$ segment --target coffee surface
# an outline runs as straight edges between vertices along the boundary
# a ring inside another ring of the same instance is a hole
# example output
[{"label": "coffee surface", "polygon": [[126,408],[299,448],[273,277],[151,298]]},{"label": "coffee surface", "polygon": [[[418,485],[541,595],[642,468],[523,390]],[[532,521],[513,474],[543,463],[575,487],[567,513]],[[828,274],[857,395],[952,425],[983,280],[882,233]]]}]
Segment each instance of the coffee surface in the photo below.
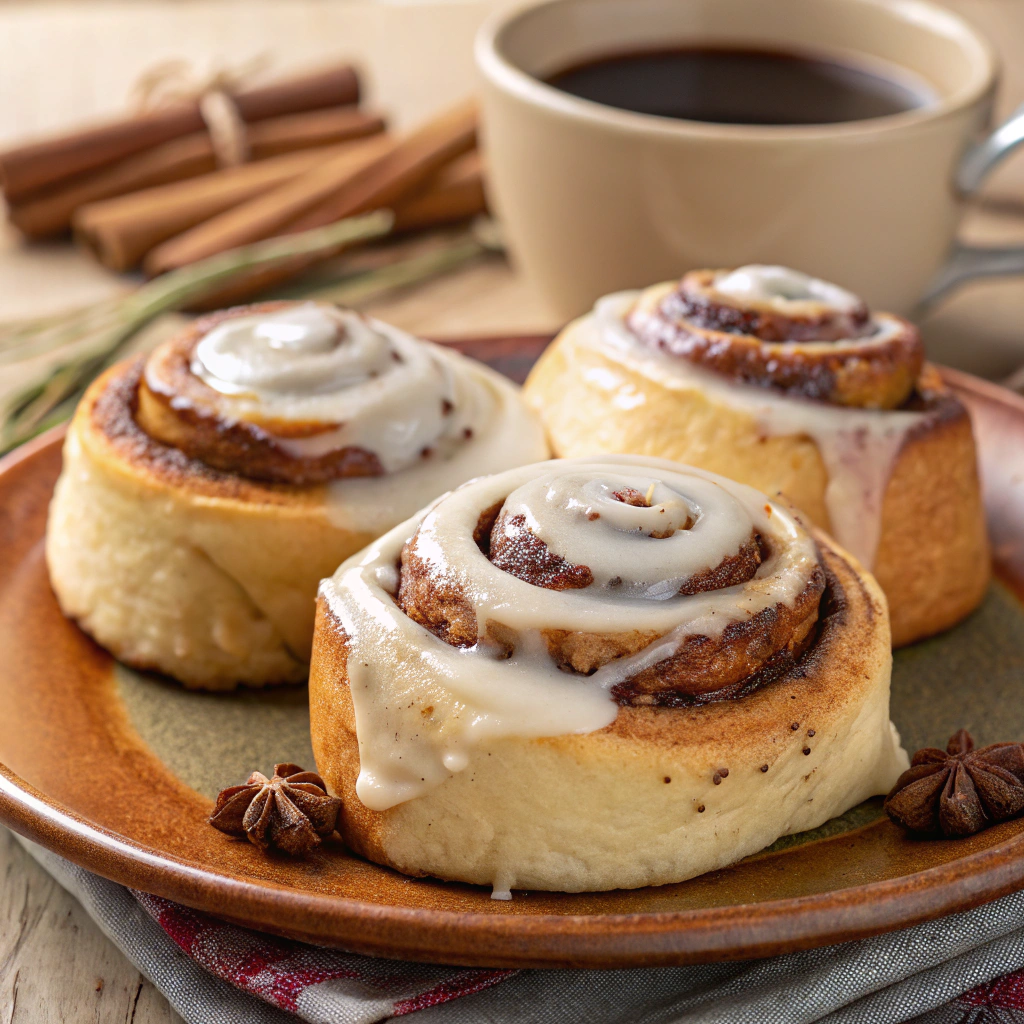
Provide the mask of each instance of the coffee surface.
[{"label": "coffee surface", "polygon": [[736,49],[684,48],[610,55],[560,71],[548,79],[549,84],[578,97],[625,110],[671,118],[728,124],[771,125],[826,124],[861,120],[899,113],[929,104],[936,98],[924,83],[885,77],[863,68],[816,57],[778,51]]}]

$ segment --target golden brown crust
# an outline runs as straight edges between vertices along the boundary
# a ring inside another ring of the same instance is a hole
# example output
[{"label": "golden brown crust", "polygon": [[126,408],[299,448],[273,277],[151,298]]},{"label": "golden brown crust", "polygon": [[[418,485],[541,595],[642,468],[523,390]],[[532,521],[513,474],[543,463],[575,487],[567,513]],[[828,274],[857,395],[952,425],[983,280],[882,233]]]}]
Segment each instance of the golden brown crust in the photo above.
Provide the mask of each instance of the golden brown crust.
[{"label": "golden brown crust", "polygon": [[991,560],[971,422],[965,407],[945,388],[929,398],[934,414],[907,438],[891,474],[882,509],[883,526],[873,572],[888,597],[894,646],[902,646],[949,629],[973,611],[984,597],[991,575]]},{"label": "golden brown crust", "polygon": [[[769,689],[768,698],[784,707],[785,694],[796,700],[805,687],[819,688],[825,674],[831,673],[837,680],[843,678],[844,670],[835,658],[838,650],[845,648],[851,664],[856,664],[861,647],[877,616],[885,616],[885,609],[870,593],[857,573],[832,550],[822,545],[822,560],[826,583],[821,602],[821,615],[814,643],[794,663],[758,690],[758,697]],[[734,702],[712,702],[692,708],[640,707],[623,708],[606,730],[617,736],[665,745],[686,741],[693,742],[696,737],[688,731],[715,722],[714,731],[736,728],[728,716]],[[829,697],[824,687],[815,692],[816,712],[826,719],[832,703],[842,703],[843,695],[837,690]],[[820,728],[819,722],[805,717],[795,707],[794,719],[802,733],[807,727]],[[750,741],[755,737],[736,735],[737,742]]]},{"label": "golden brown crust", "polygon": [[297,502],[322,504],[324,493],[322,485],[300,489],[290,485],[260,482],[214,468],[174,447],[156,440],[140,427],[136,419],[138,389],[146,361],[141,357],[114,365],[92,383],[83,398],[76,416],[80,417],[91,441],[109,450],[115,459],[132,466],[135,473],[148,477],[152,483],[173,489],[184,487],[208,497],[253,504],[288,505]]},{"label": "golden brown crust", "polygon": [[[510,742],[527,748],[515,763],[524,772],[533,757],[541,761],[552,751],[583,778],[614,793],[617,776],[634,770],[639,779],[650,773],[660,785],[667,774],[676,785],[695,758],[708,763],[707,783],[716,783],[712,770],[727,782],[706,786],[716,798],[738,779],[753,778],[763,785],[767,799],[783,799],[783,790],[777,790],[787,757],[795,753],[797,767],[809,763],[804,754],[846,731],[871,689],[876,688],[880,648],[888,649],[885,606],[874,582],[864,578],[823,538],[819,540],[827,583],[815,645],[795,664],[756,691],[728,701],[678,707],[621,705],[612,724],[594,733]],[[321,597],[310,681],[311,730],[317,766],[332,792],[343,798],[344,810],[338,827],[347,845],[362,856],[412,875],[428,874],[421,865],[398,853],[396,843],[409,825],[412,802],[382,812],[369,810],[358,798],[355,787],[360,765],[354,710],[348,683],[348,637]],[[512,759],[506,747],[494,747],[494,756],[481,759],[498,767]],[[689,802],[689,790],[671,793],[672,800]],[[435,867],[429,873],[459,878]],[[522,783],[523,777],[508,777],[507,784]],[[706,798],[709,816],[716,811],[710,798]],[[806,779],[818,778],[812,764]]]},{"label": "golden brown crust", "polygon": [[612,691],[619,704],[673,706],[730,698],[755,690],[790,670],[813,644],[815,627],[826,583],[824,570],[819,565],[813,573],[807,585],[791,606],[776,604],[745,621],[729,624],[719,638],[696,636],[687,638],[676,654],[616,686]]},{"label": "golden brown crust", "polygon": [[496,403],[494,425],[451,461],[437,461],[437,470],[352,484],[333,487],[262,482],[214,468],[146,434],[135,418],[144,359],[132,359],[108,369],[87,389],[68,431],[63,472],[52,503],[47,548],[51,579],[63,610],[112,653],[128,663],[157,668],[190,686],[216,690],[302,680],[311,645],[317,584],[351,556],[415,511],[429,494],[445,491],[460,479],[516,460],[527,463],[546,455],[538,429],[519,404],[513,386],[493,380]]},{"label": "golden brown crust", "polygon": [[192,372],[191,365],[196,346],[210,330],[227,320],[280,310],[291,303],[278,301],[235,307],[200,318],[174,338],[159,346],[147,359],[145,372],[140,379],[136,417],[143,430],[155,439],[176,448],[211,467],[257,480],[304,485],[323,483],[334,479],[382,475],[383,468],[376,454],[360,447],[343,447],[315,457],[300,456],[286,451],[280,442],[311,437],[337,429],[341,424],[269,419],[227,419],[223,413],[223,396]]},{"label": "golden brown crust", "polygon": [[[894,334],[881,341],[872,337],[876,326],[865,306],[848,313],[824,309],[802,317],[785,316],[766,307],[727,302],[710,287],[719,270],[687,273],[677,289],[644,297],[628,318],[630,328],[642,342],[737,381],[765,387],[787,394],[845,406],[887,409],[900,407],[912,393],[925,358],[918,330],[909,322],[887,314],[879,323],[894,325]],[[829,343],[847,341],[840,347]]]},{"label": "golden brown crust", "polygon": [[312,641],[313,598],[319,580],[375,537],[369,531],[337,524],[325,488],[264,484],[216,470],[150,437],[137,425],[133,413],[142,360],[131,360],[112,367],[91,385],[76,412],[66,441],[65,468],[52,505],[47,548],[51,580],[64,611],[123,662],[163,671],[192,687],[214,690],[302,680]]}]

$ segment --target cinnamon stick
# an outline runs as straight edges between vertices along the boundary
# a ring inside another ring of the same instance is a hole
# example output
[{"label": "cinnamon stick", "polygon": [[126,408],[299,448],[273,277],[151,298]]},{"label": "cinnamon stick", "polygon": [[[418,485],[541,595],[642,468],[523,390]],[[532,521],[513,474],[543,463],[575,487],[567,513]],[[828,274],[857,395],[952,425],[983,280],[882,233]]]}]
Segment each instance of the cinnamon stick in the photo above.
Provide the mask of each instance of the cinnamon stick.
[{"label": "cinnamon stick", "polygon": [[[197,132],[152,148],[109,166],[55,186],[22,202],[9,205],[8,219],[29,239],[46,238],[66,231],[71,225],[75,211],[89,203],[211,173],[218,168],[211,140],[207,132]],[[353,107],[339,107],[269,119],[248,128],[247,139],[252,160],[261,160],[269,156],[375,134],[383,130],[384,122],[380,116],[363,112]]]},{"label": "cinnamon stick", "polygon": [[470,219],[484,212],[486,208],[482,161],[480,150],[474,150],[456,159],[434,175],[426,185],[425,189],[396,206],[393,231],[397,233],[425,230]]},{"label": "cinnamon stick", "polygon": [[[205,130],[197,101],[163,108],[135,116],[120,118],[67,134],[47,138],[0,152],[0,184],[9,203],[17,202],[42,189],[184,135]],[[357,103],[359,98],[359,82],[355,71],[350,65],[343,65],[237,92],[233,97],[240,116],[248,123],[299,112]]]},{"label": "cinnamon stick", "polygon": [[[189,304],[190,310],[207,310],[246,301],[263,291],[289,281],[313,266],[337,255],[340,250],[321,252],[315,257],[297,257],[244,275]],[[414,151],[424,152],[432,147],[423,143],[423,133],[438,135],[433,142],[434,152],[452,152],[446,163],[450,163],[467,150],[462,147],[475,143],[476,106],[466,104],[442,116],[409,138],[416,141],[406,149],[406,155]],[[406,194],[413,197],[438,171],[434,160],[424,160],[417,175],[406,178]],[[322,204],[293,222],[285,233],[307,229],[323,212]],[[363,202],[365,182],[361,174],[352,175],[352,181],[339,185],[339,191],[346,191],[351,185],[359,184],[359,191],[354,193]],[[369,205],[353,212],[363,212],[386,205],[380,202],[379,206]],[[387,194],[393,183],[389,186],[382,184],[381,194]],[[390,201],[396,208],[402,204],[400,199]]]},{"label": "cinnamon stick", "polygon": [[311,168],[304,174],[253,200],[237,206],[171,239],[151,252],[144,262],[146,273],[152,276],[228,249],[283,233],[288,224],[320,196],[336,186],[338,179],[374,162],[384,153],[391,151],[395,144],[392,138],[374,136],[355,153],[343,153]]},{"label": "cinnamon stick", "polygon": [[356,152],[368,140],[357,140],[332,146],[301,150],[233,168],[227,168],[184,181],[142,190],[131,194],[87,204],[76,211],[73,220],[76,239],[107,267],[119,272],[135,268],[146,253],[158,244],[222,212],[267,192],[313,167],[347,151]]},{"label": "cinnamon stick", "polygon": [[[453,224],[472,218],[486,209],[482,185],[479,189],[471,190],[467,188],[465,171],[443,182],[440,175],[436,184],[426,192],[397,207],[394,231],[420,231]],[[316,265],[338,254],[339,250],[315,258],[297,259],[249,274],[189,304],[188,309],[196,312],[213,310],[249,300],[262,291],[284,284]]]},{"label": "cinnamon stick", "polygon": [[[313,228],[364,212],[393,206],[417,191],[444,166],[474,147],[476,138],[476,103],[466,103],[440,116],[414,132],[383,145],[379,154],[359,159],[339,157],[262,196],[210,220],[155,248],[144,261],[145,272],[155,275],[241,245],[279,235]],[[266,275],[285,273],[285,266],[267,269]]]},{"label": "cinnamon stick", "polygon": [[316,110],[257,122],[249,127],[246,134],[252,159],[262,159],[316,146],[323,146],[376,134],[384,130],[385,121],[382,115],[349,105]]}]

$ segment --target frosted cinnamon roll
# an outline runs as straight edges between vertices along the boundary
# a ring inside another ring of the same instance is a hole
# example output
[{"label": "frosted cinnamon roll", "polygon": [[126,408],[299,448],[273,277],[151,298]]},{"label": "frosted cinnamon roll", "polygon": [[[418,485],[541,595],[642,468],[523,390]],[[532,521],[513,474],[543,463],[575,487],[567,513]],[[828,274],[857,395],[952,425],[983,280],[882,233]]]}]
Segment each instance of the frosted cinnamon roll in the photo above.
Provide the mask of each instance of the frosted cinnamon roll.
[{"label": "frosted cinnamon roll", "polygon": [[701,270],[639,292],[623,292],[599,300],[593,312],[569,325],[544,354],[525,385],[525,398],[543,418],[555,455],[575,456],[606,452],[634,452],[674,458],[727,475],[774,495],[783,494],[875,574],[889,601],[894,645],[901,646],[948,628],[975,609],[990,580],[989,556],[971,426],[966,410],[925,360],[920,337],[914,325],[894,315],[870,312],[862,300],[839,287],[783,267],[753,265],[730,271]]},{"label": "frosted cinnamon roll", "polygon": [[469,482],[388,533],[322,583],[310,678],[311,725],[318,770],[344,804],[341,832],[355,851],[406,873],[491,885],[500,896],[514,887],[580,891],[676,882],[759,851],[783,834],[811,828],[889,786],[908,761],[888,718],[890,639],[884,600],[874,580],[785,506],[742,484],[666,460],[613,456],[542,463]]},{"label": "frosted cinnamon roll", "polygon": [[322,303],[283,302],[231,309],[200,320],[148,356],[114,366],[92,385],[76,412],[65,443],[64,466],[51,507],[46,549],[51,579],[62,608],[101,644],[128,664],[164,672],[191,686],[215,689],[301,680],[307,674],[317,583],[349,556],[434,497],[481,472],[521,465],[547,455],[539,425],[523,405],[514,384],[480,364],[359,314]]}]

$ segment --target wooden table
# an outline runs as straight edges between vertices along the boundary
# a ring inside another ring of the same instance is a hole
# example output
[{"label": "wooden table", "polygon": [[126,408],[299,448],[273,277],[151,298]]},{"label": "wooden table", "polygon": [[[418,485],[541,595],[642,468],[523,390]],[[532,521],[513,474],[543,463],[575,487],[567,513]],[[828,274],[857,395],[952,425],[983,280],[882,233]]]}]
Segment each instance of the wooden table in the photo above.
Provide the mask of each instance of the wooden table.
[{"label": "wooden table", "polygon": [[[351,56],[365,67],[371,98],[402,126],[473,91],[474,78],[469,43],[482,16],[509,0],[387,5],[354,2],[326,4],[312,0],[223,0],[110,2],[0,2],[0,143],[110,110],[144,68],[170,57],[237,62],[272,48],[280,68]],[[29,858],[10,835],[0,828],[0,1020],[7,1024],[65,1022],[160,1024],[180,1020],[164,999],[99,931],[78,904]],[[434,336],[552,330],[558,325],[533,289],[502,261],[490,261],[373,306],[370,311],[405,328]],[[923,325],[934,358],[993,377],[1003,377],[1024,362],[1024,285],[1019,281],[988,281],[966,288]],[[127,286],[63,244],[23,249],[11,232],[0,232],[0,320],[71,307]],[[969,240],[994,244],[1024,243],[1024,154],[1000,169],[964,227]],[[949,0],[951,5],[984,28],[1002,51],[1007,71],[999,110],[1004,114],[1024,99],[1024,6],[1014,0]]]}]

